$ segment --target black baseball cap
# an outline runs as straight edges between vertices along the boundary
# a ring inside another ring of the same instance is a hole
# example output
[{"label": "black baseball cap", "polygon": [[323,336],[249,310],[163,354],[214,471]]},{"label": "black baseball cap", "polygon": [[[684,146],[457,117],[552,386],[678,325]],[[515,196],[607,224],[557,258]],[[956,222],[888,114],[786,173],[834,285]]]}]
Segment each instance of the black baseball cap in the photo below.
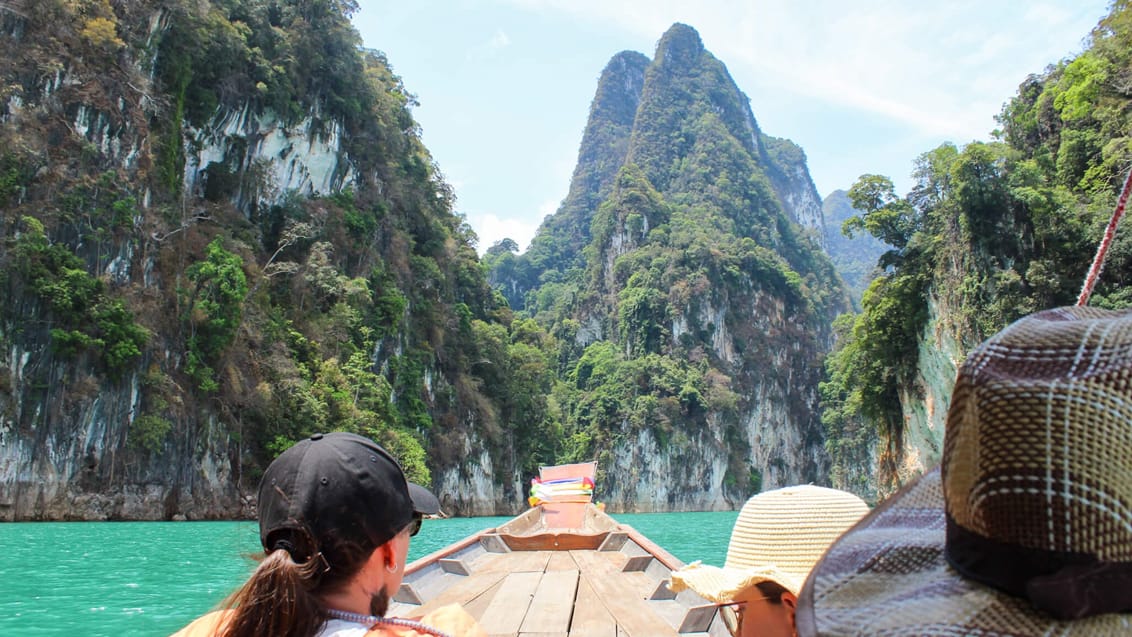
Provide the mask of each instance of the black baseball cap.
[{"label": "black baseball cap", "polygon": [[368,540],[376,546],[384,544],[407,526],[416,514],[430,515],[439,512],[439,502],[433,494],[421,486],[407,482],[401,467],[389,453],[370,439],[352,433],[335,432],[313,435],[286,450],[269,465],[260,484],[258,506],[261,544],[270,552],[272,537],[281,531],[308,531],[316,542],[331,536],[359,541]]}]

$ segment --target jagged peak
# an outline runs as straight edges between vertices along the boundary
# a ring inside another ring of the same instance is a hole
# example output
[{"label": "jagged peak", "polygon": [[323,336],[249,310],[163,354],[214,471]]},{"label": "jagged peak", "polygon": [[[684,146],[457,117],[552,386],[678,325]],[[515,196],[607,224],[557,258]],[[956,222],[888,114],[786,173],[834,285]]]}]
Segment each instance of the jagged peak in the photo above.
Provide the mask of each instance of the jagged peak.
[{"label": "jagged peak", "polygon": [[606,66],[601,75],[593,103],[591,117],[606,118],[631,126],[643,85],[645,71],[651,62],[646,56],[638,52],[624,51],[615,55]]},{"label": "jagged peak", "polygon": [[616,72],[632,69],[644,69],[651,61],[647,56],[640,52],[628,50],[624,50],[614,55],[607,64],[602,74]]},{"label": "jagged peak", "polygon": [[669,67],[673,65],[683,66],[694,62],[705,50],[701,39],[697,31],[691,26],[680,23],[674,23],[665,33],[658,42],[655,56],[662,66]]}]

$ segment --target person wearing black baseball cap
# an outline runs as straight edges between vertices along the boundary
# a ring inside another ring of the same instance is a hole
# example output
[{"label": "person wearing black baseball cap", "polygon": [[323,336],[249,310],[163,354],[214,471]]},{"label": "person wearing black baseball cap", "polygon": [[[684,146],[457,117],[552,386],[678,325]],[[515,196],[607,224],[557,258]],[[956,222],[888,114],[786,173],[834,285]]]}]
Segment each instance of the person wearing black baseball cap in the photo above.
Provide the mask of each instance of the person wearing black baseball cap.
[{"label": "person wearing black baseball cap", "polygon": [[400,586],[411,537],[419,531],[423,516],[439,512],[438,498],[422,487],[408,482],[399,464],[385,449],[368,439],[346,432],[313,435],[287,450],[268,466],[259,488],[258,513],[261,542],[266,556],[246,583],[228,598],[225,609],[203,616],[173,636],[178,637],[246,637],[268,635],[275,637],[352,637],[364,635],[485,635],[473,618],[457,606],[447,607],[416,622],[384,617],[390,598]]}]

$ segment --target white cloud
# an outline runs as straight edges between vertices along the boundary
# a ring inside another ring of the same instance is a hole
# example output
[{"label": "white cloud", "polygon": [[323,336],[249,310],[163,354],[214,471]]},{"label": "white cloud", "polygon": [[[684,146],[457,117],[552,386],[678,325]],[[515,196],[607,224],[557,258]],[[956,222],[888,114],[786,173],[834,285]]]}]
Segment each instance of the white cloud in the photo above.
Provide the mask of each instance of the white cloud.
[{"label": "white cloud", "polygon": [[501,29],[499,28],[489,41],[487,45],[489,49],[499,49],[507,47],[511,42],[511,41],[507,34]]},{"label": "white cloud", "polygon": [[[550,215],[555,213],[562,203],[561,200],[551,199],[543,202],[538,208],[538,218],[541,220]],[[525,245],[524,243],[519,245]]]},{"label": "white cloud", "polygon": [[541,218],[537,222],[521,217],[501,217],[493,213],[472,213],[467,215],[468,222],[475,230],[479,240],[477,249],[480,254],[484,254],[489,247],[501,240],[507,238],[514,240],[523,251],[530,244]]},{"label": "white cloud", "polygon": [[961,142],[985,137],[1001,105],[1026,76],[1067,55],[1100,16],[1095,9],[1080,4],[1071,12],[1056,4],[965,0],[946,3],[911,3],[900,0],[885,0],[847,5],[839,0],[821,0],[799,3],[725,1],[706,3],[666,0],[511,0],[511,4],[530,10],[565,13],[595,22],[614,23],[629,32],[657,37],[674,21],[684,22],[698,29],[708,49],[728,65],[743,89],[744,80],[757,77],[760,83],[831,104],[888,118],[909,127],[922,135],[952,137]]},{"label": "white cloud", "polygon": [[466,52],[465,56],[467,60],[476,61],[481,61],[501,54],[502,50],[507,48],[511,43],[511,39],[503,29],[499,28],[488,38],[475,45]]}]

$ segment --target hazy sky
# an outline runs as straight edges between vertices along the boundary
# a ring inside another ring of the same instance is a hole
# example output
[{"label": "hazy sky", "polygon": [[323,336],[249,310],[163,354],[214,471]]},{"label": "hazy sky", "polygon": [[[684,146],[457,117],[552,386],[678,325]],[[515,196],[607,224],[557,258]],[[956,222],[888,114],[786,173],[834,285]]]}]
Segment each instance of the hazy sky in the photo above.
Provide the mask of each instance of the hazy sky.
[{"label": "hazy sky", "polygon": [[364,0],[354,19],[367,47],[382,50],[420,105],[413,110],[425,142],[457,196],[457,207],[478,234],[480,252],[506,236],[525,249],[542,219],[555,211],[567,192],[588,112],[602,68],[617,51],[632,50],[653,56],[657,39],[676,21],[697,29],[707,49],[723,62],[749,101],[763,133],[792,140],[803,148],[820,196],[849,187],[861,173],[887,174],[904,194],[915,157],[949,140],[959,145],[990,138],[996,115],[1026,77],[1082,50],[1089,32],[1107,12],[1108,0],[860,0],[853,2],[822,0]]}]

